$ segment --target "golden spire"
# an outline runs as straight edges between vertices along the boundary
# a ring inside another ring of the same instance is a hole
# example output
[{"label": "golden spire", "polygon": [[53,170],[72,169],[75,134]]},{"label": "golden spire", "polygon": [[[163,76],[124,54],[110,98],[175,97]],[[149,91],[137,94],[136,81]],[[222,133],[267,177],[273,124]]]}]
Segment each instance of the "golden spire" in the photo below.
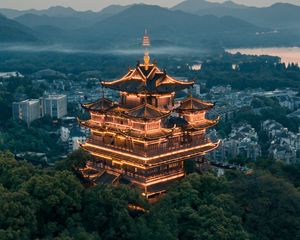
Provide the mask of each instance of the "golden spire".
[{"label": "golden spire", "polygon": [[145,68],[147,71],[149,66],[150,60],[150,58],[148,48],[150,45],[150,39],[148,35],[147,30],[146,29],[145,32],[143,39],[143,46],[145,47],[144,60]]}]

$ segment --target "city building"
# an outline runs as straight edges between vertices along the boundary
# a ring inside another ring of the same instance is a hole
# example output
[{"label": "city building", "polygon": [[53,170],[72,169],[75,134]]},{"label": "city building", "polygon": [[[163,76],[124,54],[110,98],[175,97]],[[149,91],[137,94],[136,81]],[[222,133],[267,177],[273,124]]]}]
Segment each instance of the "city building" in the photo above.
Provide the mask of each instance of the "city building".
[{"label": "city building", "polygon": [[20,74],[22,73],[16,72],[0,72],[0,79],[4,79],[17,78],[24,78],[24,75]]},{"label": "city building", "polygon": [[[218,161],[225,162],[231,159],[234,159],[240,157],[254,161],[261,156],[261,148],[258,142],[258,135],[254,129],[249,124],[245,123],[241,123],[235,126],[234,126],[231,132],[227,138],[221,140],[220,146],[217,150],[210,153],[210,159],[214,161]],[[216,137],[211,137],[211,135],[216,135],[216,131],[213,131],[209,134],[211,139]]]},{"label": "city building", "polygon": [[20,120],[25,121],[28,125],[33,121],[42,117],[43,115],[42,108],[41,110],[40,100],[38,99],[33,99],[31,100],[26,100],[19,102],[14,102],[12,106],[13,119],[16,120]]},{"label": "city building", "polygon": [[80,144],[84,144],[86,142],[86,138],[87,134],[85,130],[76,125],[71,124],[68,126],[62,126],[60,132],[61,136],[60,138],[65,147],[68,153],[69,152],[70,153],[80,148]]},{"label": "city building", "polygon": [[262,128],[268,135],[270,139],[270,148],[268,149],[270,156],[277,160],[285,162],[287,164],[292,164],[299,161],[299,156],[298,158],[297,153],[300,149],[300,133],[296,134],[283,127],[282,125],[274,120],[267,120],[262,123]]},{"label": "city building", "polygon": [[[213,108],[214,104],[202,101],[190,95],[178,103],[174,98],[176,92],[192,87],[195,82],[179,81],[169,76],[165,70],[161,70],[157,67],[156,62],[150,63],[149,51],[146,49],[143,63],[138,63],[135,68],[131,69],[120,79],[109,82],[102,82],[102,86],[120,92],[119,103],[103,97],[97,101],[89,104],[82,104],[83,108],[90,113],[92,119],[85,121],[80,121],[81,125],[87,127],[91,130],[91,135],[81,147],[93,155],[93,160],[87,164],[86,168],[81,170],[84,176],[95,183],[109,183],[114,184],[120,182],[131,184],[141,190],[144,196],[150,198],[165,192],[169,186],[185,176],[184,161],[189,160],[202,161],[205,154],[218,147],[219,141],[213,142],[206,136],[206,129],[216,125],[220,118],[212,120],[206,119],[206,112]],[[149,46],[149,38],[144,36],[144,46]],[[89,175],[90,171],[94,174]]]},{"label": "city building", "polygon": [[46,97],[42,98],[44,113],[45,115],[49,115],[53,118],[57,118],[59,119],[67,115],[67,96],[65,95],[49,95]]}]

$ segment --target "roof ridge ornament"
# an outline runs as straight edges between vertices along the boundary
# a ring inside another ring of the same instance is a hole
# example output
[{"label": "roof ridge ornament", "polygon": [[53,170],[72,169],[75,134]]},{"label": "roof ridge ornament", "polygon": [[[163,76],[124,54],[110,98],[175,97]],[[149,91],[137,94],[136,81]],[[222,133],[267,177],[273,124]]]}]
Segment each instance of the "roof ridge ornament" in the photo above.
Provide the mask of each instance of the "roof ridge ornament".
[{"label": "roof ridge ornament", "polygon": [[143,43],[141,44],[145,47],[144,56],[144,60],[145,70],[147,71],[149,68],[150,59],[148,47],[150,47],[150,37],[148,35],[147,29],[145,29],[145,33],[143,39]]}]

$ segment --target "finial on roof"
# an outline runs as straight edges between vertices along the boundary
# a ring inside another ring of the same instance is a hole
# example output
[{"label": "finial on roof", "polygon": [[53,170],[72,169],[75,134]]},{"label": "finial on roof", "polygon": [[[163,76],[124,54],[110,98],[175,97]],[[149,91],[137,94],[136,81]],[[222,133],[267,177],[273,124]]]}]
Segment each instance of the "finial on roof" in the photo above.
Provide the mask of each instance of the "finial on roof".
[{"label": "finial on roof", "polygon": [[148,35],[147,31],[145,28],[145,33],[143,39],[143,44],[141,44],[145,47],[144,58],[145,69],[148,70],[150,61],[150,58],[148,48],[150,45],[150,39]]}]

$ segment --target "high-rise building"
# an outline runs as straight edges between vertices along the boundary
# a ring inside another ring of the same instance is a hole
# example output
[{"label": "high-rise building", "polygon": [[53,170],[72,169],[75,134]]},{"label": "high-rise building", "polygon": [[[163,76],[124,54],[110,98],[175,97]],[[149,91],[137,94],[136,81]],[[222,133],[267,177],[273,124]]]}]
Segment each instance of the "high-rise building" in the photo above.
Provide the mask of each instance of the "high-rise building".
[{"label": "high-rise building", "polygon": [[37,99],[34,99],[30,100],[26,100],[19,102],[14,102],[12,107],[13,111],[13,119],[16,120],[20,120],[25,121],[28,125],[33,121],[40,118],[43,114],[41,110],[40,102],[41,101]]},{"label": "high-rise building", "polygon": [[[219,119],[211,120],[206,119],[206,112],[214,106],[214,104],[202,101],[190,95],[180,102],[175,101],[175,93],[193,86],[194,81],[180,81],[169,76],[165,70],[160,70],[155,63],[150,63],[149,51],[145,50],[144,63],[138,63],[135,68],[131,69],[120,79],[110,82],[102,82],[102,86],[120,92],[119,102],[114,102],[104,97],[93,103],[81,105],[90,113],[92,119],[85,121],[80,121],[81,125],[87,127],[91,130],[91,135],[81,147],[93,155],[93,160],[87,164],[87,168],[81,170],[83,175],[96,183],[115,183],[124,181],[139,188],[145,197],[151,197],[166,191],[169,185],[185,176],[184,160],[201,160],[205,154],[218,146],[219,142],[212,142],[206,135],[206,129],[216,125]],[[144,37],[144,46],[148,47],[150,42],[148,37]]]},{"label": "high-rise building", "polygon": [[65,95],[49,95],[46,97],[42,98],[43,104],[44,115],[49,115],[54,118],[61,118],[67,115],[67,96]]}]

